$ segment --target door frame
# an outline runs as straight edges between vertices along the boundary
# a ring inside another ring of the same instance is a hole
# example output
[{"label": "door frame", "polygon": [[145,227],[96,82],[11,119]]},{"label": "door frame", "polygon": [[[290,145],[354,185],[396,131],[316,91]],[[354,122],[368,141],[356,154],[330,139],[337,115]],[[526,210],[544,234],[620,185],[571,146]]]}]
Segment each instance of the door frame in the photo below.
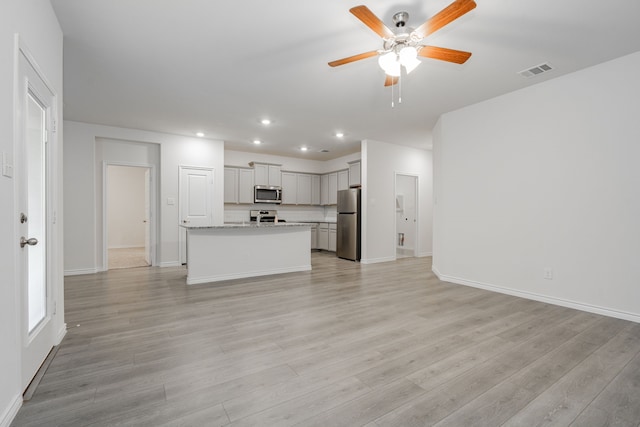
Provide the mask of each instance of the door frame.
[{"label": "door frame", "polygon": [[[394,203],[397,199],[398,193],[398,177],[401,176],[409,177],[413,178],[415,184],[414,189],[415,193],[414,197],[415,203],[415,218],[413,230],[414,240],[413,257],[418,257],[419,251],[419,177],[421,177],[417,174],[398,172],[396,170],[394,177]],[[397,214],[394,217],[394,235],[396,235],[394,239],[394,255],[397,259],[397,229],[398,223]]]},{"label": "door frame", "polygon": [[[58,95],[20,36],[16,34],[14,40],[14,80],[13,89],[14,113],[13,122],[14,126],[13,143],[15,167],[12,173],[13,178],[14,228],[13,238],[15,243],[15,279],[18,320],[20,351],[20,387],[24,392],[40,369],[51,349],[61,342],[66,333],[66,324],[60,322],[60,318],[64,319],[64,304],[61,280],[58,275],[61,256],[57,237],[59,237],[58,198],[60,193],[59,140],[58,126],[59,122]],[[48,92],[47,96],[51,103],[47,109],[46,125],[47,129],[47,140],[44,151],[45,161],[44,187],[45,195],[45,248],[46,312],[45,320],[36,326],[30,335],[28,317],[26,279],[26,267],[23,263],[23,250],[18,245],[23,229],[17,222],[23,209],[23,192],[27,190],[24,172],[27,164],[24,127],[25,123],[25,112],[19,109],[22,104],[21,97],[25,95],[24,76],[21,66],[22,57]],[[34,342],[40,333],[46,333],[39,339],[46,339],[42,347],[49,347],[35,372],[27,374],[31,377],[25,382],[25,361],[27,357],[28,345]]]},{"label": "door frame", "polygon": [[157,266],[156,258],[157,224],[156,220],[157,216],[156,202],[157,198],[156,173],[156,167],[152,164],[116,161],[103,161],[102,192],[102,238],[103,248],[102,271],[108,271],[108,200],[107,193],[108,187],[107,176],[108,166],[123,166],[145,168],[150,170],[150,192],[149,209],[150,215],[149,219],[150,243],[150,255],[151,266]]}]

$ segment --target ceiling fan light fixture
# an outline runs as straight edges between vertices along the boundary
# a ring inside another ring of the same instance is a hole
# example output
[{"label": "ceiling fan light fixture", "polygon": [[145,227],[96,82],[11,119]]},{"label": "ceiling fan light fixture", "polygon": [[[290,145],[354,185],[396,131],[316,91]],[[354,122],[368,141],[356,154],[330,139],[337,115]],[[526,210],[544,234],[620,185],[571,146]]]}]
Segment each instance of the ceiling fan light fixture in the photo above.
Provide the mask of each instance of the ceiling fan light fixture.
[{"label": "ceiling fan light fixture", "polygon": [[378,61],[380,67],[384,70],[387,75],[391,76],[396,77],[400,75],[400,62],[398,62],[398,57],[394,50],[379,56]]},{"label": "ceiling fan light fixture", "polygon": [[417,58],[418,50],[413,46],[404,46],[400,51],[398,56],[399,58],[399,62],[405,67],[407,74],[414,70],[421,62]]}]

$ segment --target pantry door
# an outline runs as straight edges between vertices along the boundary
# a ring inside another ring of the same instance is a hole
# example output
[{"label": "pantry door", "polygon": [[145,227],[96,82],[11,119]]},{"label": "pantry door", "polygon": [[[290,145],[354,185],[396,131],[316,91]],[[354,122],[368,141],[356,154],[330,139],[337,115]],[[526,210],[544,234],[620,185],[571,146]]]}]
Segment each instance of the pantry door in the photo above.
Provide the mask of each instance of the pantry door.
[{"label": "pantry door", "polygon": [[[179,221],[181,225],[190,226],[208,226],[213,225],[213,218],[214,168],[207,168],[180,166],[179,205]],[[184,264],[187,260],[186,245],[186,230],[182,229],[180,236],[180,262]]]},{"label": "pantry door", "polygon": [[18,223],[19,237],[15,243],[18,251],[19,275],[22,296],[21,309],[22,366],[21,377],[23,390],[27,388],[55,343],[53,320],[55,309],[52,292],[49,257],[50,239],[51,234],[49,225],[54,219],[49,215],[50,195],[50,154],[55,134],[55,95],[38,72],[30,59],[20,50],[18,67],[17,106],[16,182],[18,198],[16,219]]}]

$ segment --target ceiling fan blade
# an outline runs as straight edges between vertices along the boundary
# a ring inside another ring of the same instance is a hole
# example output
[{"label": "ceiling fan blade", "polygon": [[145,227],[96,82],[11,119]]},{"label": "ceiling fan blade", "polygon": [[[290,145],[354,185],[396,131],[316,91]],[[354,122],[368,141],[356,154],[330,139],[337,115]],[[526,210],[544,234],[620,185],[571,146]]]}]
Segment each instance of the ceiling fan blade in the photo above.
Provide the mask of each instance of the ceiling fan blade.
[{"label": "ceiling fan blade", "polygon": [[451,22],[467,13],[475,8],[476,4],[474,0],[456,0],[448,6],[432,17],[414,31],[423,38],[435,32]]},{"label": "ceiling fan blade", "polygon": [[350,12],[381,37],[384,38],[389,38],[394,36],[394,33],[369,9],[363,5],[350,8]]},{"label": "ceiling fan blade", "polygon": [[328,63],[329,66],[334,67],[346,64],[378,55],[378,51],[371,51],[355,55],[341,59],[333,61]]},{"label": "ceiling fan blade", "polygon": [[463,64],[471,57],[472,53],[468,52],[445,48],[425,45],[420,48],[418,52],[418,56],[450,62],[458,64]]},{"label": "ceiling fan blade", "polygon": [[390,75],[385,75],[385,81],[384,85],[385,87],[394,85],[398,83],[398,77],[388,76]]}]

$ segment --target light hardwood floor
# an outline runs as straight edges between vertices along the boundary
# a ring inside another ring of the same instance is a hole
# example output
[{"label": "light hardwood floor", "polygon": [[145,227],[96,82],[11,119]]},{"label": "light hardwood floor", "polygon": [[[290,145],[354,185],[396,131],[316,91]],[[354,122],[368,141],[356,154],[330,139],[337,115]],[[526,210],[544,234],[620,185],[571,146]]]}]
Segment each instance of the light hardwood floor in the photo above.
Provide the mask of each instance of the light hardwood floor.
[{"label": "light hardwood floor", "polygon": [[173,426],[439,426],[638,426],[640,422],[640,324],[438,281],[430,269],[430,259],[407,258],[388,263],[361,265],[323,253],[312,254],[313,271],[187,287],[184,269],[141,268],[66,278],[65,298],[68,333],[31,401],[25,403],[15,419],[13,426],[82,426],[86,425]]}]

